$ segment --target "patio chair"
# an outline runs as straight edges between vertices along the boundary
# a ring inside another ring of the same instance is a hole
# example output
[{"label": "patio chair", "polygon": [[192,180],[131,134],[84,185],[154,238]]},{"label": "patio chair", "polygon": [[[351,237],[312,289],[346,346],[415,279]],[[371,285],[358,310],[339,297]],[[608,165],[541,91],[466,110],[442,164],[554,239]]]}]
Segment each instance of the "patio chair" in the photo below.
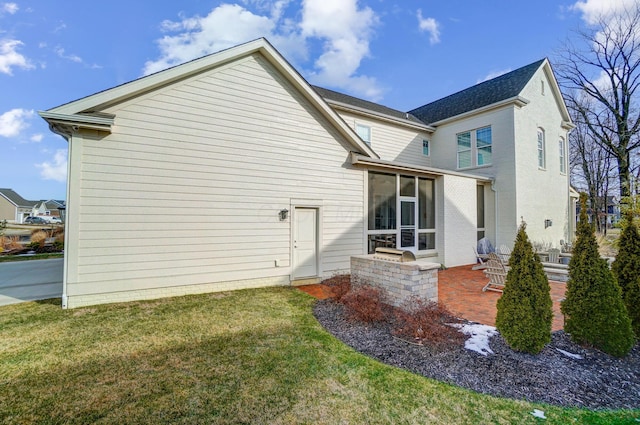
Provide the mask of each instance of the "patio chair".
[{"label": "patio chair", "polygon": [[489,259],[485,262],[486,266],[484,270],[485,275],[489,278],[489,282],[482,288],[483,293],[488,290],[492,291],[502,292],[505,285],[505,283],[507,272],[504,265],[496,253],[491,253]]},{"label": "patio chair", "polygon": [[511,255],[511,249],[505,245],[503,243],[496,251],[500,259],[503,263],[504,264],[508,264],[509,259]]},{"label": "patio chair", "polygon": [[486,254],[479,254],[476,248],[474,247],[473,246],[473,250],[476,257],[476,264],[471,268],[474,270],[484,269],[486,265],[485,266],[485,261],[489,260],[488,259],[488,255]]},{"label": "patio chair", "polygon": [[560,261],[560,250],[556,248],[548,249],[548,253],[547,262],[552,263],[559,263]]}]

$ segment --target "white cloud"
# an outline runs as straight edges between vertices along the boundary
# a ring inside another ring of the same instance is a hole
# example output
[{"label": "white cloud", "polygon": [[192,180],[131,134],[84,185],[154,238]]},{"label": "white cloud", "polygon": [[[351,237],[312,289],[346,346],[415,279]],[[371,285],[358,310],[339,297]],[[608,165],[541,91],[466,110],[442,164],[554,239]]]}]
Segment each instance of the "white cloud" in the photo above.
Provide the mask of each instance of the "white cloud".
[{"label": "white cloud", "polygon": [[78,55],[72,54],[67,54],[64,48],[63,48],[59,46],[54,49],[55,53],[61,58],[69,60],[73,62],[79,63],[83,63],[83,60]]},{"label": "white cloud", "polygon": [[33,65],[29,62],[25,56],[17,52],[17,49],[23,44],[20,40],[6,39],[2,39],[0,42],[0,73],[4,73],[8,75],[12,75],[12,67],[17,67],[25,69],[33,68]]},{"label": "white cloud", "polygon": [[[298,2],[287,0],[242,0],[244,7],[238,4],[224,4],[215,8],[206,16],[180,17],[180,21],[163,21],[160,29],[167,34],[157,41],[160,51],[160,58],[146,62],[143,71],[145,75],[221,50],[262,37],[272,42],[287,59],[295,63],[308,57],[308,43],[313,41],[321,45],[321,52],[308,76],[314,83],[344,88],[371,99],[379,99],[381,92],[374,78],[356,74],[363,59],[369,56],[369,41],[373,33],[372,29],[378,19],[370,8],[358,8],[357,0],[304,0],[300,11],[293,11],[285,15],[299,17],[299,21],[284,16],[288,6],[298,6]],[[247,10],[251,5],[256,11]]]},{"label": "white cloud", "polygon": [[582,19],[589,24],[597,24],[601,18],[607,20],[607,19],[625,12],[625,10],[634,10],[636,7],[637,0],[583,0],[575,2],[571,7],[571,9],[576,10],[582,13]]},{"label": "white cloud", "polygon": [[31,141],[37,143],[41,142],[43,139],[43,134],[39,133],[35,134],[33,134],[30,138]]},{"label": "white cloud", "polygon": [[53,180],[61,182],[65,182],[67,177],[67,149],[58,149],[55,153],[51,161],[46,161],[36,165],[40,170],[41,177],[46,180]]},{"label": "white cloud", "polygon": [[16,108],[4,113],[0,117],[0,135],[9,138],[19,136],[20,132],[28,127],[28,120],[33,117],[35,111]]},{"label": "white cloud", "polygon": [[11,14],[15,14],[19,9],[18,5],[15,3],[10,2],[8,3],[2,3],[0,6],[0,12],[3,12]]},{"label": "white cloud", "polygon": [[513,70],[509,68],[497,71],[493,71],[488,74],[482,79],[478,80],[477,83],[479,83],[490,80],[497,77],[505,74],[512,71]]},{"label": "white cloud", "polygon": [[323,41],[323,52],[314,64],[316,70],[310,75],[316,84],[333,86],[345,89],[375,101],[381,98],[382,92],[374,78],[356,74],[363,60],[370,55],[369,42],[378,19],[373,10],[367,7],[359,9],[357,0],[303,0],[302,20],[299,24],[304,37],[313,37]]},{"label": "white cloud", "polygon": [[429,39],[431,45],[436,44],[440,42],[440,24],[433,18],[424,18],[422,14],[422,10],[418,8],[417,15],[419,25],[420,32],[427,32],[430,34]]},{"label": "white cloud", "polygon": [[238,5],[224,4],[215,8],[206,16],[182,17],[182,20],[177,22],[169,21],[162,22],[161,28],[164,32],[179,33],[174,35],[167,35],[157,41],[162,55],[158,60],[145,62],[144,74],[148,74],[221,50],[264,36],[275,39],[275,31],[276,21],[269,17],[257,15]]}]

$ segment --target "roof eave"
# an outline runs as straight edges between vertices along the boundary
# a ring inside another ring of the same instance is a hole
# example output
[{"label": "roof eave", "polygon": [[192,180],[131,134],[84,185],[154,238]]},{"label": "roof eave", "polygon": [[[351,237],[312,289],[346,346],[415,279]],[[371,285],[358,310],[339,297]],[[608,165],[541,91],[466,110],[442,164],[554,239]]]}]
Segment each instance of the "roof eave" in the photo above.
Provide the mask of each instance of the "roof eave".
[{"label": "roof eave", "polygon": [[458,172],[431,167],[423,166],[384,160],[375,158],[368,158],[354,152],[351,155],[351,162],[355,167],[356,165],[380,168],[397,171],[407,171],[428,174],[438,176],[449,175],[469,178],[488,183],[494,181],[490,177]]},{"label": "roof eave", "polygon": [[65,137],[72,133],[81,129],[98,131],[110,133],[114,122],[115,116],[111,116],[103,115],[99,116],[82,114],[67,114],[45,111],[39,111],[38,114],[49,123],[50,128],[52,131]]},{"label": "roof eave", "polygon": [[325,118],[332,122],[341,135],[361,152],[373,157],[379,156],[350,129],[333,109],[313,90],[309,84],[266,39],[260,38],[253,41],[206,56],[141,78],[130,82],[48,110],[39,114],[50,123],[51,130],[64,136],[68,128],[61,128],[56,127],[63,124],[54,123],[45,117],[49,114],[56,114],[68,117],[77,117],[80,112],[89,111],[100,111],[110,105],[115,104],[150,91],[207,71],[246,56],[259,53],[270,63],[284,75],[287,80],[303,94],[305,98],[313,104]]},{"label": "roof eave", "polygon": [[335,109],[342,110],[348,112],[353,112],[353,113],[391,123],[417,130],[430,132],[434,132],[436,128],[422,123],[418,123],[407,119],[402,119],[385,114],[363,108],[360,108],[355,106],[329,99],[325,99],[326,102]]},{"label": "roof eave", "polygon": [[527,99],[518,95],[495,103],[460,114],[453,116],[429,124],[434,127],[450,123],[451,122],[463,119],[497,109],[512,105],[520,108],[525,106],[531,102]]}]

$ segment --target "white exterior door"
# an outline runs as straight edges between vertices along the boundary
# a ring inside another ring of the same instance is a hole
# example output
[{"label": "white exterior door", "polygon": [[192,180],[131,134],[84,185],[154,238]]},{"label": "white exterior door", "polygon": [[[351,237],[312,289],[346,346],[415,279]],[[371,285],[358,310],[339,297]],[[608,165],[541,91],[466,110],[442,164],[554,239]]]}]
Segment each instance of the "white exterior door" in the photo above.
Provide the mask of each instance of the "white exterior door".
[{"label": "white exterior door", "polygon": [[315,208],[300,208],[296,207],[294,213],[293,246],[293,278],[317,277],[318,273],[318,210]]},{"label": "white exterior door", "polygon": [[416,238],[417,234],[416,217],[416,202],[414,198],[401,198],[400,203],[400,241],[398,248],[411,251],[415,253],[416,251]]}]

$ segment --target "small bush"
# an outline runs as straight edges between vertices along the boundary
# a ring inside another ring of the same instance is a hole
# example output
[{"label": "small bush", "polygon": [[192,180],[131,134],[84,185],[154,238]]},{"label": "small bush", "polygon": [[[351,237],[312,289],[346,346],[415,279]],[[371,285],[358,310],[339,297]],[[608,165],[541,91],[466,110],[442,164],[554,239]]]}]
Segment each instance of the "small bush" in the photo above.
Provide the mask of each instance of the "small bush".
[{"label": "small bush", "polygon": [[47,232],[42,230],[35,230],[31,235],[31,242],[30,246],[34,248],[37,247],[44,247],[46,241],[49,236]]},{"label": "small bush", "polygon": [[386,317],[384,312],[385,298],[384,290],[367,285],[359,285],[341,297],[341,303],[345,305],[347,311],[347,315],[350,320],[360,321],[366,323],[382,322]]},{"label": "small bush", "polygon": [[635,343],[631,322],[622,298],[622,292],[611,271],[606,260],[601,258],[597,246],[593,228],[588,222],[586,214],[586,196],[583,192],[580,197],[581,207],[580,218],[577,228],[577,238],[572,257],[569,264],[569,276],[565,298],[561,305],[562,312],[565,316],[565,330],[576,343],[592,346],[614,356],[623,357],[629,352]]},{"label": "small bush", "polygon": [[335,301],[339,301],[351,290],[351,286],[350,275],[336,275],[332,277],[323,281],[322,283],[331,289],[332,297]]},{"label": "small bush", "polygon": [[462,322],[453,316],[443,305],[425,300],[418,297],[413,297],[394,310],[395,321],[392,333],[398,337],[412,341],[422,345],[428,345],[440,348],[452,345],[461,345],[465,339],[464,335],[451,325]]},{"label": "small bush", "polygon": [[624,216],[624,225],[618,242],[619,246],[619,251],[617,256],[611,267],[613,273],[617,280],[622,292],[622,297],[631,320],[636,337],[640,337],[640,234],[633,218],[633,213],[630,209]]},{"label": "small bush", "polygon": [[514,350],[537,354],[551,341],[551,331],[553,314],[549,283],[539,259],[535,253],[526,233],[526,226],[524,222],[519,228],[511,257],[509,262],[510,268],[507,275],[503,295],[497,301],[496,327],[507,343]]},{"label": "small bush", "polygon": [[0,239],[0,248],[2,248],[6,251],[14,251],[23,249],[23,245],[19,242],[19,236],[2,236]]}]

